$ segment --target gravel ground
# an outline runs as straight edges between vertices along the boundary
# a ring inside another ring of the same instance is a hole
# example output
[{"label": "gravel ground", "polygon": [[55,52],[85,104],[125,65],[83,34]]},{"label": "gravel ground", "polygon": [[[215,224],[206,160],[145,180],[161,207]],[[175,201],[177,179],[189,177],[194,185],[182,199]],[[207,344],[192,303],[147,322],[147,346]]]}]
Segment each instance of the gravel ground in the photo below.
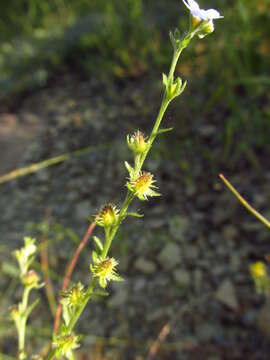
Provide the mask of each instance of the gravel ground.
[{"label": "gravel ground", "polygon": [[[162,196],[145,203],[134,203],[134,209],[145,213],[145,219],[130,219],[124,224],[112,249],[112,255],[120,261],[120,271],[125,279],[124,283],[112,284],[109,298],[88,306],[79,325],[78,332],[86,334],[80,354],[82,359],[205,359],[209,360],[230,359],[269,359],[270,310],[262,297],[255,294],[248,270],[250,263],[265,256],[270,248],[268,231],[247,214],[218,180],[220,149],[216,149],[215,135],[220,129],[219,125],[210,125],[206,119],[193,120],[193,110],[188,110],[187,96],[179,101],[167,115],[166,125],[175,127],[175,131],[159,139],[147,164],[147,169],[155,173]],[[0,189],[1,266],[1,322],[7,320],[7,307],[21,295],[14,287],[17,283],[12,276],[14,272],[10,267],[10,251],[21,244],[24,235],[35,235],[38,241],[42,238],[40,227],[45,218],[46,211],[51,210],[49,258],[55,290],[59,289],[67,262],[88,225],[88,216],[95,213],[107,200],[122,203],[126,173],[122,162],[130,157],[125,144],[125,135],[139,127],[148,132],[151,128],[153,118],[152,113],[157,111],[160,91],[158,83],[150,86],[146,80],[130,82],[124,88],[122,84],[104,85],[95,80],[84,81],[74,76],[57,79],[54,85],[26,97],[17,108],[2,116],[16,119],[17,124],[12,133],[13,142],[7,142],[2,150],[1,171],[26,165],[89,146],[94,147],[93,152],[72,158],[60,164],[2,185]],[[266,211],[269,191],[267,184],[269,173],[262,175],[246,163],[234,164],[234,175],[229,179],[245,193],[258,209]],[[51,323],[51,316],[46,313],[46,296],[41,292],[41,304],[33,316],[31,323],[32,329],[41,328],[37,336],[29,335],[36,350],[46,341],[46,332]],[[89,282],[88,268],[91,243],[82,255],[73,279]],[[15,355],[12,327],[2,336],[1,351]],[[155,355],[149,353],[150,345],[158,338],[162,339]],[[25,130],[24,123],[28,125],[27,136],[18,137],[18,127]],[[183,113],[181,107],[187,108]]]}]

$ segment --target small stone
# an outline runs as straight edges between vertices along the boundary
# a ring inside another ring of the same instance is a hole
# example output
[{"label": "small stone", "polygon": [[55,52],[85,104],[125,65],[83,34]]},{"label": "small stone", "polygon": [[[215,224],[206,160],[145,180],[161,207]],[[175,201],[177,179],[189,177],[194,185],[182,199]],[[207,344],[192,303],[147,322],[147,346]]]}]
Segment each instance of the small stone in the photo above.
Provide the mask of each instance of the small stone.
[{"label": "small stone", "polygon": [[205,342],[209,341],[215,337],[217,333],[217,329],[215,325],[208,323],[204,323],[206,324],[201,324],[197,329],[196,333],[199,340]]},{"label": "small stone", "polygon": [[134,281],[133,279],[133,288],[134,292],[138,293],[139,292],[140,292],[146,287],[147,283],[146,279],[144,278],[146,277],[142,277],[138,278],[137,277]]},{"label": "small stone", "polygon": [[159,307],[161,308],[153,308],[152,311],[149,311],[146,316],[146,318],[147,322],[151,322],[159,320],[163,318],[167,315],[168,311],[169,310],[163,307]]},{"label": "small stone", "polygon": [[227,207],[216,208],[213,214],[212,220],[215,226],[219,226],[231,217],[232,210],[229,206]]},{"label": "small stone", "polygon": [[268,305],[266,305],[262,307],[262,308],[259,312],[258,316],[257,317],[257,326],[260,332],[268,338],[270,338],[270,306]]},{"label": "small stone", "polygon": [[110,299],[108,302],[109,307],[113,308],[117,308],[122,306],[127,302],[128,298],[128,292],[126,288],[124,287],[120,288],[116,291],[116,292]]},{"label": "small stone", "polygon": [[238,234],[238,231],[235,226],[231,225],[225,225],[222,229],[223,235],[226,240],[232,240],[236,238]]},{"label": "small stone", "polygon": [[241,268],[242,262],[240,257],[238,253],[233,253],[230,259],[230,269],[235,272],[236,272]]},{"label": "small stone", "polygon": [[176,283],[182,287],[188,287],[190,285],[191,281],[191,277],[189,272],[185,270],[177,269],[175,271],[174,269],[173,275],[176,282]]},{"label": "small stone", "polygon": [[193,245],[190,245],[185,248],[185,257],[189,260],[195,260],[199,255],[199,251],[198,247],[197,247]]},{"label": "small stone", "polygon": [[173,243],[169,243],[165,245],[165,246],[159,254],[158,256],[158,260],[163,267],[168,270],[169,270],[173,268],[178,264],[180,263],[181,259],[180,247]]},{"label": "small stone", "polygon": [[80,221],[86,221],[91,213],[91,210],[89,201],[82,201],[84,202],[80,202],[77,206],[76,204],[75,212],[76,218]]},{"label": "small stone", "polygon": [[197,292],[201,290],[203,278],[203,274],[201,270],[200,269],[196,269],[194,272],[194,276],[193,274],[194,280],[194,287]]},{"label": "small stone", "polygon": [[235,288],[231,281],[229,279],[225,279],[218,288],[215,294],[216,299],[221,303],[226,306],[235,311],[239,308],[239,304],[237,298]]},{"label": "small stone", "polygon": [[135,263],[134,267],[139,271],[145,274],[150,275],[154,273],[155,273],[156,269],[156,264],[151,261],[144,258],[139,258]]},{"label": "small stone", "polygon": [[247,311],[243,313],[242,319],[244,326],[246,326],[253,327],[256,323],[257,318],[257,314],[255,310],[251,309],[248,309]]},{"label": "small stone", "polygon": [[171,234],[176,240],[180,242],[185,240],[186,236],[186,234],[190,225],[190,221],[188,218],[181,216],[176,216],[172,217],[169,223],[169,230]]}]

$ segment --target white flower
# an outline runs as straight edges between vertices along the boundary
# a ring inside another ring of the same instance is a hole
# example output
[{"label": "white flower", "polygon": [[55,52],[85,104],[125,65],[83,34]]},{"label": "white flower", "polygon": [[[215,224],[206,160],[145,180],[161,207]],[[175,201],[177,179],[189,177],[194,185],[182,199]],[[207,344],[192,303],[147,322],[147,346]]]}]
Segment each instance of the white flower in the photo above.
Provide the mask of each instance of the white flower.
[{"label": "white flower", "polygon": [[205,10],[200,8],[198,4],[195,0],[183,0],[183,1],[185,5],[190,11],[193,17],[197,18],[199,20],[210,21],[212,22],[214,18],[215,19],[223,18],[217,10],[213,9]]}]

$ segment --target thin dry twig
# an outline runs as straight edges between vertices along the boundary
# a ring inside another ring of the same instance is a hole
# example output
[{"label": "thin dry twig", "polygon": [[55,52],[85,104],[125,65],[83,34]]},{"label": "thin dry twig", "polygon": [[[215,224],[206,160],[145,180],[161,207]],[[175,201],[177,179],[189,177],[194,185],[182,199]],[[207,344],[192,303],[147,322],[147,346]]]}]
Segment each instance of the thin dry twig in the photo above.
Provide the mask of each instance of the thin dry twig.
[{"label": "thin dry twig", "polygon": [[146,360],[151,360],[155,358],[155,357],[158,353],[160,349],[161,345],[166,339],[170,332],[171,328],[168,322],[162,328],[158,335],[157,339],[155,340],[151,346],[147,357]]},{"label": "thin dry twig", "polygon": [[28,166],[22,168],[16,169],[4,175],[0,176],[0,185],[7,182],[15,179],[21,177],[34,173],[48,167],[59,164],[63,162],[71,159],[74,157],[78,157],[86,155],[91,153],[103,147],[105,147],[105,145],[102,146],[90,147],[83,148],[78,150],[76,150],[70,153],[66,153],[40,162],[31,164]]},{"label": "thin dry twig", "polygon": [[241,203],[247,210],[251,213],[266,226],[269,228],[270,228],[270,222],[255,209],[247,202],[233,186],[224,176],[223,174],[219,174],[219,177]]},{"label": "thin dry twig", "polygon": [[[41,271],[42,269],[45,285],[45,290],[49,305],[53,318],[55,316],[56,306],[56,302],[52,284],[50,279],[49,270],[48,251],[48,247],[47,238],[45,234],[42,235],[41,242],[40,252],[41,262]],[[49,220],[51,215],[51,209],[46,209],[45,218],[44,222],[47,226],[49,224]]]},{"label": "thin dry twig", "polygon": [[[85,234],[76,250],[70,263],[67,269],[64,279],[61,290],[63,292],[67,290],[70,280],[71,276],[75,267],[80,254],[86,244],[94,229],[96,225],[95,221],[89,225],[89,226],[86,233]],[[60,323],[60,319],[62,311],[62,306],[60,302],[58,302],[58,304],[55,315],[54,328],[54,333],[57,333],[59,328]]]}]

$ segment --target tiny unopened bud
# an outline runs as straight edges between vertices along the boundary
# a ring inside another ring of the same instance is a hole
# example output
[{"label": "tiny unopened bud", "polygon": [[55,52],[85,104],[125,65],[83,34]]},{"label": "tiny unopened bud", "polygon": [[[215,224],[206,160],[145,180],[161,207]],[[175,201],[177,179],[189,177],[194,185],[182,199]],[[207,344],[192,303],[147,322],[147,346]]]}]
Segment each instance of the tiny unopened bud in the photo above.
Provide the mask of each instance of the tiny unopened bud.
[{"label": "tiny unopened bud", "polygon": [[16,323],[20,317],[20,315],[19,310],[17,305],[13,305],[13,306],[9,308],[9,311],[11,319]]},{"label": "tiny unopened bud", "polygon": [[130,136],[129,134],[127,137],[127,143],[130,149],[137,155],[144,153],[147,149],[148,148],[148,144],[145,137],[144,138],[144,134],[138,130],[134,134]]},{"label": "tiny unopened bud", "polygon": [[79,282],[78,284],[73,285],[71,289],[63,294],[62,297],[61,302],[66,305],[75,307],[81,304],[82,301],[84,297],[84,289],[83,285]]},{"label": "tiny unopened bud", "polygon": [[95,220],[96,224],[103,227],[109,227],[113,226],[116,222],[118,218],[118,214],[119,212],[114,205],[110,204],[106,204],[108,205],[105,205],[98,215],[96,215]]},{"label": "tiny unopened bud", "polygon": [[29,286],[34,287],[38,286],[39,281],[40,279],[38,275],[34,270],[30,270],[23,278],[23,282],[25,286]]},{"label": "tiny unopened bud", "polygon": [[202,21],[202,24],[200,25],[200,29],[197,34],[200,39],[201,39],[210,34],[214,32],[214,24],[212,20],[208,20],[210,21]]}]

